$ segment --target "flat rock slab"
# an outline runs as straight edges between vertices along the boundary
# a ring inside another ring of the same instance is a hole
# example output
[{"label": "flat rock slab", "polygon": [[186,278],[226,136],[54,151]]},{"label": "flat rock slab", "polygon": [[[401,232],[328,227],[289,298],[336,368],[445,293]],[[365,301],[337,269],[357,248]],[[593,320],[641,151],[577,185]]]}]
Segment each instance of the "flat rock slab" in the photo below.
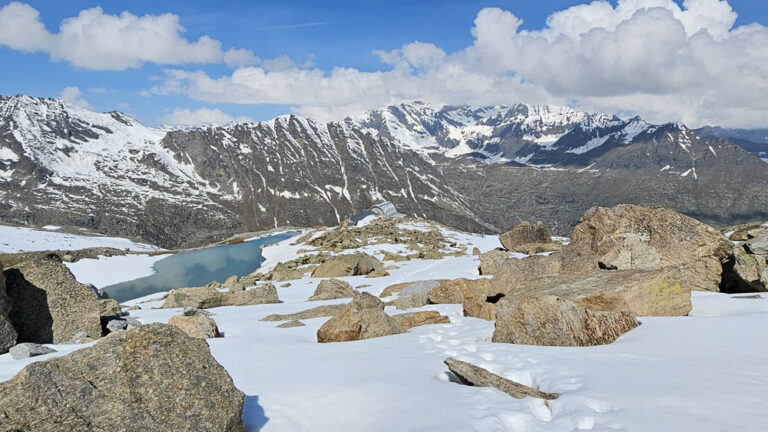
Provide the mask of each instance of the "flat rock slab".
[{"label": "flat rock slab", "polygon": [[13,359],[19,360],[20,359],[38,356],[53,353],[57,351],[47,346],[31,343],[21,343],[10,348],[9,352]]},{"label": "flat rock slab", "polygon": [[347,304],[340,304],[336,305],[325,305],[289,314],[272,314],[264,317],[260,321],[278,321],[301,320],[334,316],[342,312],[347,306]]},{"label": "flat rock slab", "polygon": [[471,385],[479,387],[493,387],[513,397],[520,399],[528,396],[547,400],[552,400],[559,397],[559,393],[549,393],[540,391],[536,389],[496,375],[487,370],[465,362],[452,358],[448,358],[444,362],[453,373],[465,383]]}]

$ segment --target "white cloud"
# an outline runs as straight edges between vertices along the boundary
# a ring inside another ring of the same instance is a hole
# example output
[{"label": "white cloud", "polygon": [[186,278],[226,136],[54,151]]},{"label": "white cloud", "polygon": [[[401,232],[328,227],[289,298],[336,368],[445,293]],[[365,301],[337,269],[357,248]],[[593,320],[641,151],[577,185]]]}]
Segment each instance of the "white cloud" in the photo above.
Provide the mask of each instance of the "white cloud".
[{"label": "white cloud", "polygon": [[521,30],[522,19],[497,7],[480,10],[472,29],[473,44],[450,54],[433,44],[422,42],[407,43],[399,50],[375,53],[392,69],[368,72],[339,67],[330,70],[302,69],[286,63],[278,67],[241,67],[229,75],[214,78],[202,72],[168,70],[163,82],[152,89],[154,93],[178,93],[204,101],[217,102],[290,104],[303,113],[329,118],[407,99],[423,99],[436,103],[497,104],[519,102],[571,104],[600,111],[632,111],[652,121],[685,121],[691,125],[712,124],[765,127],[768,110],[768,27],[757,24],[733,28],[737,15],[726,0],[684,0],[682,8],[672,0],[619,0],[615,7],[605,0],[579,5],[552,14],[543,29]]},{"label": "white cloud", "polygon": [[80,89],[75,86],[70,86],[63,89],[59,95],[59,99],[61,99],[67,102],[90,110],[94,110],[93,104],[91,104],[82,97],[82,93]]},{"label": "white cloud", "polygon": [[251,51],[243,49],[232,49],[223,53],[219,41],[203,36],[196,41],[187,40],[182,35],[184,31],[178,16],[171,14],[137,16],[127,12],[116,15],[105,14],[100,7],[82,10],[77,16],[62,20],[57,33],[48,32],[41,20],[39,12],[25,3],[12,2],[0,9],[0,46],[5,45],[12,49],[28,52],[45,52],[55,61],[66,61],[78,67],[101,70],[121,70],[138,67],[145,63],[171,64],[210,63],[224,62],[238,66],[250,64],[258,60]]},{"label": "white cloud", "polygon": [[169,114],[160,119],[162,123],[174,126],[190,126],[219,125],[234,122],[252,122],[253,120],[247,117],[242,116],[238,117],[234,117],[216,108],[213,109],[203,107],[193,110],[176,108]]}]

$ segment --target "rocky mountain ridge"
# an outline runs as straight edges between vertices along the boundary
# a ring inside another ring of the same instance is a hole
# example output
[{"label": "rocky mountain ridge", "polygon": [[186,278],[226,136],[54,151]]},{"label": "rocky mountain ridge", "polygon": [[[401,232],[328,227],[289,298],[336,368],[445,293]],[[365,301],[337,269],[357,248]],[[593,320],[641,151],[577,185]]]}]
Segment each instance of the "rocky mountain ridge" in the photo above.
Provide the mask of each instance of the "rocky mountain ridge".
[{"label": "rocky mountain ridge", "polygon": [[765,195],[758,192],[768,186],[768,165],[721,137],[704,138],[680,124],[651,125],[638,118],[624,120],[604,114],[591,114],[564,107],[517,105],[501,107],[434,107],[417,102],[385,108],[339,122],[322,123],[296,115],[282,116],[269,121],[177,130],[151,128],[120,112],[95,113],[62,101],[22,96],[0,97],[0,219],[11,223],[73,225],[108,234],[136,237],[167,247],[206,242],[212,236],[284,226],[334,225],[379,201],[393,201],[401,212],[473,231],[496,232],[524,219],[540,219],[566,234],[586,209],[597,204],[609,205],[624,202],[665,205],[714,223],[735,223],[765,217]]}]

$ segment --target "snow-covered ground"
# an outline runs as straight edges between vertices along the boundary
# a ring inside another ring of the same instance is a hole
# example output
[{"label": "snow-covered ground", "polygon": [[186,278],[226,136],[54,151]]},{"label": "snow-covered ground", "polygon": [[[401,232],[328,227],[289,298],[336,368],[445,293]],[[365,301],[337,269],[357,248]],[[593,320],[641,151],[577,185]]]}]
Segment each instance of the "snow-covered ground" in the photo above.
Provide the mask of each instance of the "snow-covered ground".
[{"label": "snow-covered ground", "polygon": [[0,253],[11,253],[47,250],[72,250],[95,247],[109,247],[119,249],[137,251],[153,251],[161,249],[154,246],[136,242],[123,238],[102,236],[70,234],[58,231],[59,227],[47,226],[42,230],[31,228],[0,225]]},{"label": "snow-covered ground", "polygon": [[154,274],[155,270],[153,268],[154,263],[170,256],[166,254],[153,256],[145,255],[138,255],[130,254],[128,255],[107,257],[103,256],[93,259],[82,259],[73,263],[66,263],[66,265],[80,282],[91,284],[98,288],[102,288],[125,281],[136,279]]},{"label": "snow-covered ground", "polygon": [[[493,322],[463,317],[461,305],[427,305],[420,310],[437,310],[450,317],[452,323],[417,327],[404,334],[353,342],[322,344],[316,342],[316,331],[328,318],[305,320],[306,327],[276,328],[281,323],[260,321],[266,314],[295,312],[324,304],[347,303],[349,299],[307,302],[321,279],[305,278],[278,289],[281,304],[210,309],[225,337],[207,340],[214,356],[228,370],[237,386],[247,395],[244,417],[247,431],[577,431],[763,431],[768,417],[763,408],[768,399],[768,298],[748,299],[718,293],[693,293],[694,308],[689,317],[641,318],[642,325],[619,338],[614,344],[594,347],[547,347],[492,343]],[[470,253],[475,246],[484,251],[498,246],[498,237],[452,233],[468,250],[467,256],[394,263],[399,267],[384,278],[348,277],[340,278],[376,295],[393,283],[436,278],[478,278],[478,259]],[[453,356],[544,391],[562,393],[547,406],[540,400],[529,398],[518,400],[491,388],[466,387],[449,381],[443,359]],[[296,238],[263,248],[267,267],[294,256],[300,247],[288,245]],[[151,309],[160,302],[141,304],[142,309],[130,313],[144,322],[165,322],[180,310]],[[8,354],[0,356],[0,380],[8,379],[32,361],[43,360],[52,355],[15,361]],[[103,268],[89,271],[110,272],[117,261],[106,261]],[[53,347],[62,355],[77,348],[61,345]],[[388,306],[389,314],[403,313]]]}]

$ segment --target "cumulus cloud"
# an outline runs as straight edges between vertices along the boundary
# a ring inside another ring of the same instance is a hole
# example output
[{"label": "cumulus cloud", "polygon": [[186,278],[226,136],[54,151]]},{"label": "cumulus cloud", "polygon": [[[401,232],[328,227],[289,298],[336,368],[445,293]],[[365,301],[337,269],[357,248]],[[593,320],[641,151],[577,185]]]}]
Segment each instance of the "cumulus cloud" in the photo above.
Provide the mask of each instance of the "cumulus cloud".
[{"label": "cumulus cloud", "polygon": [[91,104],[83,98],[81,90],[75,86],[70,86],[63,89],[59,95],[59,99],[61,99],[67,102],[91,110],[95,109],[92,104]]},{"label": "cumulus cloud", "polygon": [[138,67],[145,63],[171,64],[210,63],[224,62],[236,66],[250,65],[258,60],[251,51],[243,49],[231,49],[222,53],[221,43],[205,35],[193,42],[182,37],[184,30],[177,15],[170,14],[137,16],[127,12],[116,15],[105,14],[99,7],[82,10],[77,16],[65,19],[60,24],[57,33],[49,32],[41,20],[39,11],[24,3],[12,2],[0,9],[0,46],[5,45],[12,49],[27,52],[46,52],[54,61],[65,61],[79,67],[100,70],[121,70]]},{"label": "cumulus cloud", "polygon": [[252,122],[253,120],[247,117],[242,116],[238,117],[234,117],[216,108],[213,109],[203,107],[194,110],[186,109],[175,109],[169,114],[160,119],[162,123],[175,126],[183,126],[187,127],[192,126],[219,125],[235,122]]},{"label": "cumulus cloud", "polygon": [[520,102],[570,104],[593,110],[633,112],[653,121],[684,121],[691,125],[716,124],[747,127],[764,126],[768,105],[768,27],[758,24],[734,27],[737,14],[726,0],[685,0],[680,7],[674,0],[619,0],[616,6],[600,0],[554,12],[540,30],[523,30],[521,18],[497,7],[480,10],[471,29],[473,44],[450,54],[428,42],[413,42],[393,51],[375,51],[388,69],[368,72],[340,66],[331,70],[301,69],[290,64],[279,67],[240,67],[228,76],[212,77],[203,72],[166,70],[163,82],[152,89],[155,94],[180,93],[199,100],[217,102],[290,104],[302,113],[325,117],[333,117],[408,99],[423,99],[436,103],[498,104]]}]

